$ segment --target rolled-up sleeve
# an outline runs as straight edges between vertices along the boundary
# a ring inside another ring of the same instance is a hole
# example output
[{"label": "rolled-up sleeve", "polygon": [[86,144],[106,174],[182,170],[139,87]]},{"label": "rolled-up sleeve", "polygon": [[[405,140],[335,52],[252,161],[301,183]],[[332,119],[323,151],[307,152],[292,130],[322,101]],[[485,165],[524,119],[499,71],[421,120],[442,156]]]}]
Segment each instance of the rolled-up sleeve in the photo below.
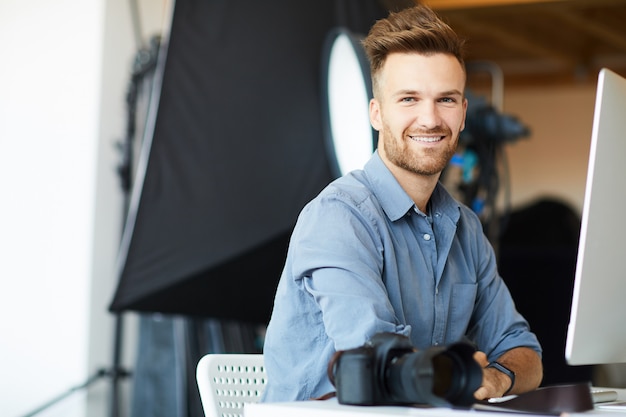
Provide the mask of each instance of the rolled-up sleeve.
[{"label": "rolled-up sleeve", "polygon": [[367,211],[360,211],[358,202],[343,203],[340,196],[333,195],[306,209],[296,232],[297,243],[291,274],[297,280],[302,280],[303,287],[314,299],[321,311],[327,335],[333,342],[337,350],[351,348],[362,345],[378,332],[394,332],[408,335],[410,327],[399,322],[391,305],[383,279],[383,244],[374,219]]}]

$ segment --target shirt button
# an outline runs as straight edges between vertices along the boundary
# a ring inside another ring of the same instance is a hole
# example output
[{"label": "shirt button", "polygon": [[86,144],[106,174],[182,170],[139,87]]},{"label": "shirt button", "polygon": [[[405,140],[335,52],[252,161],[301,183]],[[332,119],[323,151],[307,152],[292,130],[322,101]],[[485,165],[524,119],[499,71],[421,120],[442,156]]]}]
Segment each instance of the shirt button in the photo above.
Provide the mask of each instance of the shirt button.
[{"label": "shirt button", "polygon": [[423,239],[427,241],[429,241],[431,239],[431,235],[427,233],[426,232],[423,236]]}]

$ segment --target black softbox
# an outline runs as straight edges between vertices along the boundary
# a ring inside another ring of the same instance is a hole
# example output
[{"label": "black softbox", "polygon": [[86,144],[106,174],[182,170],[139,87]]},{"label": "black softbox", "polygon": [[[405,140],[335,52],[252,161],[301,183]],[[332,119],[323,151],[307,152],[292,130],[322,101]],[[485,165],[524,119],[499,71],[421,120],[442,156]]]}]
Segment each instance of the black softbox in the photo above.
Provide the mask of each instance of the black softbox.
[{"label": "black softbox", "polygon": [[265,322],[269,317],[276,285],[284,262],[289,236],[299,212],[332,178],[323,138],[321,91],[321,55],[325,38],[331,29],[339,26],[364,34],[375,20],[388,13],[374,0],[320,0],[304,2],[289,0],[256,1],[248,0],[176,0],[169,37],[164,37],[160,63],[156,70],[157,93],[152,101],[155,115],[147,128],[119,255],[119,283],[109,309],[117,313],[127,310],[181,314],[259,322]]}]

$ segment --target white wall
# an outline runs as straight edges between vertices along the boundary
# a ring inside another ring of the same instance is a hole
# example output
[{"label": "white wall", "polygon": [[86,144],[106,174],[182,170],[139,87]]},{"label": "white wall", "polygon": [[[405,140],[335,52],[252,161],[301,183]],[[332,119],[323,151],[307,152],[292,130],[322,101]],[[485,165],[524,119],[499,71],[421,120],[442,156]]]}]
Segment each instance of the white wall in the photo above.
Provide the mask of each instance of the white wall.
[{"label": "white wall", "polygon": [[506,147],[510,168],[513,206],[519,206],[546,195],[559,198],[567,202],[580,213],[582,209],[583,203],[591,136],[596,86],[593,82],[570,87],[554,86],[555,87],[512,88],[505,91],[504,104],[504,111],[518,116],[531,130],[531,137],[520,140]]},{"label": "white wall", "polygon": [[[115,262],[121,224],[122,197],[115,168],[120,157],[113,144],[125,136],[125,96],[131,62],[136,48],[134,40],[128,0],[77,0],[41,1],[1,0],[0,8],[0,187],[3,197],[0,212],[0,403],[0,415],[8,417],[21,416],[81,383],[94,371],[111,364],[113,318],[106,310],[116,283]],[[75,393],[40,416],[103,416],[108,414],[108,383],[100,380],[90,391],[89,410],[84,392]],[[138,3],[145,34],[149,35],[163,23],[164,2],[142,0]],[[132,339],[124,348],[127,358],[133,354]]]},{"label": "white wall", "polygon": [[[4,0],[0,3],[0,186],[3,196],[0,220],[0,338],[0,369],[1,415],[6,416],[20,415],[85,379],[87,362],[88,302],[90,283],[93,232],[96,160],[100,90],[99,86],[103,21],[101,0],[32,1]],[[48,415],[78,416],[85,414],[73,399]]]}]

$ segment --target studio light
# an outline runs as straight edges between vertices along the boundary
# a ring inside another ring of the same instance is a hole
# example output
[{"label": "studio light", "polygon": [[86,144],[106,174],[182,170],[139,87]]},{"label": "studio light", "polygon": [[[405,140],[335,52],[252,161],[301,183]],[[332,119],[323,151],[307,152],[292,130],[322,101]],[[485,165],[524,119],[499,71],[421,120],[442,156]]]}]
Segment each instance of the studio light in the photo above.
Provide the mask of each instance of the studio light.
[{"label": "studio light", "polygon": [[359,38],[343,28],[331,30],[327,37],[324,47],[322,62],[322,100],[325,138],[330,164],[334,175],[338,177],[352,170],[362,168],[375,149],[376,135],[370,124],[368,107],[372,94],[369,66]]}]

